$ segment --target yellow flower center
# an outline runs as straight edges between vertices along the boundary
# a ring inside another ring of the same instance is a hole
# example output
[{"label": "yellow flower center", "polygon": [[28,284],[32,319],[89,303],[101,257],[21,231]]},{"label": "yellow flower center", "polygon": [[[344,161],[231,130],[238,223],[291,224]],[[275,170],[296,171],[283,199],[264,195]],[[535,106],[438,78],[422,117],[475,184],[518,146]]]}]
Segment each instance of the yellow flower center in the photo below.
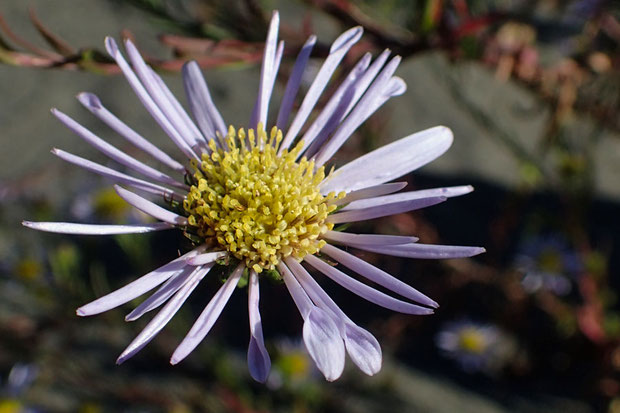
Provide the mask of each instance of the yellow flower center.
[{"label": "yellow flower center", "polygon": [[203,154],[201,164],[195,163],[194,183],[191,187],[183,206],[188,215],[188,222],[204,240],[218,245],[259,273],[266,269],[271,270],[283,258],[291,256],[300,261],[306,254],[314,254],[325,245],[325,241],[319,239],[320,235],[333,228],[333,224],[324,222],[327,217],[337,207],[328,203],[336,197],[333,192],[323,197],[317,186],[325,178],[324,167],[315,170],[314,162],[304,158],[297,160],[301,147],[301,142],[291,150],[285,150],[278,156],[278,150],[282,137],[282,132],[274,126],[269,136],[260,124],[257,133],[252,129],[236,131],[231,125],[226,138],[209,141],[210,153]]},{"label": "yellow flower center", "polygon": [[487,343],[485,337],[481,332],[474,328],[464,328],[459,334],[459,347],[463,350],[470,353],[479,354],[483,353],[487,347]]}]

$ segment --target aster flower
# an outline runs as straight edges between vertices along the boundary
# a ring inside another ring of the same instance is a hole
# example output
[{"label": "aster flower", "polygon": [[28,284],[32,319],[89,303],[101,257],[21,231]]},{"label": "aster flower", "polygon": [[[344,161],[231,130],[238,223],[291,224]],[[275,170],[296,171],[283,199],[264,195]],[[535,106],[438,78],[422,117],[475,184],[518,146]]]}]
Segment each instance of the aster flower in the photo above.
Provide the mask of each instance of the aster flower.
[{"label": "aster flower", "polygon": [[505,365],[514,354],[515,348],[513,340],[498,327],[492,324],[486,324],[464,319],[446,323],[436,337],[436,344],[446,356],[457,361],[463,370],[469,373],[481,371],[487,373],[493,373]]},{"label": "aster flower", "polygon": [[[338,379],[344,368],[345,352],[365,374],[373,375],[381,369],[382,353],[376,338],[350,320],[301,264],[305,263],[352,292],[377,305],[407,314],[431,314],[437,303],[410,286],[344,250],[342,246],[399,257],[428,258],[469,257],[485,251],[481,248],[419,244],[416,237],[343,233],[334,229],[337,224],[362,221],[427,207],[472,191],[471,186],[463,186],[404,192],[405,182],[390,182],[435,159],[448,149],[453,139],[450,129],[437,127],[407,136],[326,174],[326,164],[349,137],[373,113],[390,98],[401,94],[407,89],[403,80],[393,75],[401,59],[386,50],[373,61],[370,54],[363,55],[312,121],[310,116],[329,81],[348,51],[362,37],[362,27],[354,27],[337,38],[293,116],[294,102],[316,38],[312,35],[300,50],[284,92],[275,123],[269,123],[268,110],[284,47],[278,40],[279,14],[275,12],[269,26],[256,102],[247,129],[228,127],[217,109],[197,63],[191,61],[183,67],[183,80],[193,120],[159,77],[143,60],[131,40],[124,42],[129,63],[113,39],[106,38],[105,46],[150,114],[176,145],[186,162],[179,162],[150,143],[105,108],[95,95],[83,92],[77,98],[89,111],[138,148],[172,171],[163,173],[117,149],[55,108],[51,112],[68,128],[116,162],[143,177],[138,178],[59,149],[52,150],[59,158],[114,181],[116,193],[131,205],[160,221],[155,223],[132,225],[96,225],[60,222],[23,222],[29,228],[60,233],[97,235],[139,233],[178,228],[196,243],[194,249],[115,291],[77,309],[78,316],[89,316],[115,308],[160,287],[125,318],[131,322],[152,310],[164,306],[120,356],[118,364],[130,358],[155,337],[214,266],[227,265],[232,270],[172,355],[171,364],[179,363],[207,336],[242,277],[248,276],[248,303],[250,326],[248,363],[252,378],[265,382],[272,364],[264,344],[259,305],[259,282],[265,273],[281,278],[303,317],[303,340],[311,357],[328,381]],[[396,298],[363,283],[324,261],[324,257],[403,298]]]},{"label": "aster flower", "polygon": [[533,293],[542,290],[549,291],[559,296],[563,296],[569,294],[583,267],[581,259],[577,251],[571,247],[568,241],[562,236],[558,234],[538,235],[527,237],[520,245],[514,261],[515,267],[524,274],[521,283],[526,292]]}]

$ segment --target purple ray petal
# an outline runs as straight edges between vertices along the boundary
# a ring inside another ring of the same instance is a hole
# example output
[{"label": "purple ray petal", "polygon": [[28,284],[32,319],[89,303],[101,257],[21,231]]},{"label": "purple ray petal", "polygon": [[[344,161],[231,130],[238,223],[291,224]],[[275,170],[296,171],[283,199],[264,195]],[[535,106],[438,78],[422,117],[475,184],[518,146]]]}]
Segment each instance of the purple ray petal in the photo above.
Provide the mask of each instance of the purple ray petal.
[{"label": "purple ray petal", "polygon": [[401,78],[397,76],[393,76],[390,80],[384,93],[386,95],[392,97],[401,95],[405,93],[407,89],[407,85],[405,81]]},{"label": "purple ray petal", "polygon": [[452,133],[447,127],[439,126],[413,134],[382,147],[362,156],[338,169],[321,183],[320,187],[322,193],[326,194],[332,191],[338,192],[342,190],[351,191],[387,182],[402,176],[430,162],[440,156],[451,146],[453,139]]},{"label": "purple ray petal", "polygon": [[178,311],[181,306],[187,299],[191,293],[210,269],[210,267],[197,267],[189,279],[177,292],[129,345],[118,358],[116,362],[119,365],[134,355],[153,339]]},{"label": "purple ray petal", "polygon": [[[347,92],[363,74],[370,64],[372,55],[368,52],[355,65],[330,98],[314,121],[310,125],[302,137],[304,144],[301,153],[312,144],[314,140],[322,130],[327,122],[337,110],[341,106],[346,107],[353,96],[353,92],[349,98],[347,98],[345,92]],[[308,156],[311,156],[310,151]]]},{"label": "purple ray petal", "polygon": [[189,332],[173,353],[170,363],[174,365],[180,362],[192,352],[199,343],[203,340],[215,323],[236,287],[245,267],[241,262],[222,286],[216,293],[207,305],[194,324]]},{"label": "purple ray petal", "polygon": [[344,198],[330,202],[331,205],[343,205],[362,199],[377,197],[399,191],[408,185],[406,182],[397,182],[395,183],[381,184],[349,192]]},{"label": "purple ray petal", "polygon": [[144,213],[162,221],[175,225],[184,226],[188,225],[187,218],[181,216],[173,212],[163,208],[144,198],[117,185],[113,185],[117,194],[128,203]]},{"label": "purple ray petal", "polygon": [[50,151],[55,155],[64,160],[73,164],[110,179],[116,182],[128,185],[138,189],[162,196],[168,199],[173,198],[177,200],[182,200],[184,196],[175,191],[156,184],[135,178],[99,164],[56,148]]},{"label": "purple ray petal", "polygon": [[128,126],[105,108],[97,96],[91,93],[82,92],[76,97],[84,107],[124,138],[139,149],[149,154],[159,161],[173,169],[182,173],[185,173],[185,167],[167,154],[148,141]]},{"label": "purple ray petal", "polygon": [[198,253],[202,251],[204,247],[200,247],[143,276],[119,289],[97,299],[77,309],[77,315],[82,316],[88,316],[98,314],[119,306],[128,302],[149,291],[184,269],[187,265],[185,261],[187,257]]},{"label": "purple ray petal", "polygon": [[147,67],[151,78],[159,87],[167,100],[172,106],[181,119],[183,123],[190,131],[196,139],[195,140],[199,141],[202,146],[207,143],[206,139],[178,100],[163,80],[151,67]]},{"label": "purple ray petal", "polygon": [[[355,83],[349,89],[343,101],[343,106],[339,106],[332,117],[326,122],[324,127],[319,134],[313,144],[308,150],[306,154],[308,158],[316,156],[329,136],[338,128],[342,121],[356,105],[378,73],[385,63],[390,54],[390,50],[387,49],[379,55],[372,64],[363,74],[360,78],[356,79]],[[373,113],[376,109],[370,111],[368,116]]]},{"label": "purple ray petal", "polygon": [[333,135],[315,156],[315,164],[320,167],[333,156],[333,155],[362,123],[375,111],[377,107],[374,103],[381,95],[400,62],[400,56],[395,56],[381,71],[374,80],[366,92],[357,104],[350,114]]},{"label": "purple ray petal", "polygon": [[249,342],[247,357],[250,374],[256,381],[264,383],[266,381],[270,371],[271,361],[265,346],[264,342],[259,305],[259,289],[258,276],[254,270],[251,269],[248,290],[248,302],[250,333],[250,344]]},{"label": "purple ray petal", "polygon": [[293,258],[288,257],[283,260],[303,290],[312,301],[318,306],[331,313],[342,333],[344,336],[344,322],[350,322],[350,319],[346,315],[324,290],[319,285],[303,266]]},{"label": "purple ray petal", "polygon": [[27,227],[41,231],[67,234],[82,235],[110,235],[125,234],[144,233],[175,228],[174,226],[167,223],[161,222],[151,224],[133,225],[105,225],[87,224],[60,222],[37,222],[23,221],[22,224]]},{"label": "purple ray petal", "polygon": [[[158,307],[164,303],[180,289],[183,287],[193,274],[195,268],[190,267],[186,267],[179,273],[169,279],[156,291],[125,317],[125,321],[134,321],[136,320],[146,313]],[[209,270],[214,264],[203,266],[203,269]]]},{"label": "purple ray petal", "polygon": [[167,175],[139,161],[100,138],[68,116],[57,109],[53,108],[50,112],[72,131],[101,152],[115,161],[156,181],[181,188],[187,189],[185,184],[179,182]]},{"label": "purple ray petal", "polygon": [[326,59],[310,87],[280,146],[280,152],[289,147],[303,126],[332,75],[345,55],[352,46],[361,38],[363,31],[362,27],[355,27],[348,30],[339,36],[331,46],[330,53]]},{"label": "purple ray petal", "polygon": [[187,126],[173,104],[168,99],[166,93],[162,90],[161,86],[151,75],[152,70],[147,65],[142,58],[139,52],[130,39],[125,39],[125,47],[135,73],[138,77],[147,91],[151,98],[181,138],[186,142],[189,147],[194,147],[197,143],[196,137]]},{"label": "purple ray petal", "polygon": [[337,326],[329,315],[324,311],[317,307],[313,307],[307,316],[303,326],[303,334],[304,342],[309,353],[318,368],[323,374],[328,381],[333,381],[339,378],[343,372],[345,359],[345,351],[343,341],[340,336]]},{"label": "purple ray petal", "polygon": [[327,217],[326,221],[333,223],[353,222],[372,219],[380,217],[387,216],[419,209],[438,204],[445,201],[448,198],[442,197],[432,197],[406,201],[396,202],[386,205],[380,205],[364,209],[358,209],[335,213]]},{"label": "purple ray petal", "polygon": [[345,344],[347,352],[355,364],[366,374],[371,376],[379,372],[382,366],[382,353],[380,345],[375,337],[368,331],[352,323],[345,324]]},{"label": "purple ray petal", "polygon": [[285,261],[302,287],[310,297],[320,308],[331,313],[339,328],[340,334],[344,341],[347,352],[358,367],[365,373],[369,375],[374,375],[381,369],[382,359],[382,352],[379,344],[372,334],[353,323],[339,307],[319,285],[305,269],[302,265],[295,260],[288,257]]},{"label": "purple ray petal", "polygon": [[405,192],[383,196],[358,200],[345,206],[342,210],[347,210],[360,209],[397,202],[439,196],[449,198],[464,195],[473,191],[473,187],[469,185],[461,186],[438,188]]},{"label": "purple ray petal", "polygon": [[311,144],[303,154],[307,158],[312,159],[320,149],[321,149],[325,142],[331,134],[341,123],[344,118],[344,113],[347,107],[347,103],[351,101],[354,95],[355,89],[355,83],[346,88],[346,89],[340,103],[329,114],[329,118],[321,124],[321,130]]},{"label": "purple ray petal", "polygon": [[372,114],[377,110],[386,102],[393,97],[401,95],[406,91],[407,87],[406,83],[401,77],[393,76],[387,83],[381,92],[377,96],[370,104],[369,114]]},{"label": "purple ray petal", "polygon": [[194,266],[207,264],[215,261],[221,258],[226,256],[228,253],[225,251],[213,251],[215,252],[210,252],[198,255],[188,258],[187,263]]},{"label": "purple ray petal", "polygon": [[305,344],[318,369],[323,373],[327,380],[332,381],[340,376],[344,367],[344,349],[343,342],[340,337],[339,330],[332,317],[328,313],[314,305],[289,268],[284,263],[280,262],[278,268],[293,299],[304,319],[303,334]]},{"label": "purple ray petal", "polygon": [[106,37],[105,42],[106,48],[108,52],[114,59],[128,81],[128,82],[144,106],[154,119],[185,155],[190,159],[195,159],[199,161],[201,160],[194,152],[191,147],[179,133],[158,105],[149,94],[120,52],[116,43],[111,37]]},{"label": "purple ray petal", "polygon": [[357,234],[334,231],[327,231],[323,236],[323,238],[333,241],[342,243],[346,245],[395,245],[416,242],[418,238],[410,236],[381,235],[377,234]]},{"label": "purple ray petal", "polygon": [[213,102],[206,82],[201,72],[199,65],[194,61],[190,61],[184,65],[182,70],[184,86],[192,112],[200,127],[207,139],[216,139],[216,132],[219,132],[221,136],[226,136],[227,130],[224,120]]},{"label": "purple ray petal", "polygon": [[277,266],[288,290],[302,317],[305,320],[314,306],[313,303],[290,270],[289,267],[282,262],[280,262]]},{"label": "purple ray petal", "polygon": [[296,279],[303,289],[318,306],[331,314],[339,329],[340,335],[344,341],[346,350],[356,365],[365,373],[369,375],[374,375],[381,369],[382,359],[382,353],[379,344],[372,334],[353,323],[338,306],[310,275],[301,264],[289,257],[284,261],[293,273]]},{"label": "purple ray petal", "polygon": [[270,23],[264,50],[261,69],[260,80],[258,94],[252,118],[250,121],[250,128],[256,129],[258,123],[261,122],[264,128],[267,129],[266,123],[268,111],[269,101],[273,84],[272,80],[274,79],[277,72],[276,65],[277,42],[279,23],[279,13],[274,10]]},{"label": "purple ray petal", "polygon": [[427,306],[435,308],[439,306],[436,302],[412,287],[369,263],[357,257],[331,245],[327,244],[320,250],[341,264],[347,267],[358,274],[402,296]]},{"label": "purple ray petal", "polygon": [[316,42],[316,36],[312,35],[308,39],[300,51],[296,60],[290,76],[287,83],[278,114],[276,125],[279,129],[284,130],[287,126],[291,110],[293,106],[295,98],[298,92],[302,77],[313,47]]},{"label": "purple ray petal", "polygon": [[353,108],[368,88],[386,62],[391,52],[389,49],[386,49],[377,57],[369,68],[364,74],[356,86],[355,94],[348,107],[344,114],[346,116]]},{"label": "purple ray petal", "polygon": [[340,285],[363,298],[380,306],[399,312],[408,314],[423,315],[432,314],[434,310],[402,301],[387,295],[354,279],[312,255],[305,255],[304,260]]},{"label": "purple ray petal", "polygon": [[471,257],[487,251],[481,247],[456,246],[421,244],[406,244],[404,245],[381,246],[357,245],[354,247],[361,249],[382,254],[401,257],[425,259],[445,259]]}]

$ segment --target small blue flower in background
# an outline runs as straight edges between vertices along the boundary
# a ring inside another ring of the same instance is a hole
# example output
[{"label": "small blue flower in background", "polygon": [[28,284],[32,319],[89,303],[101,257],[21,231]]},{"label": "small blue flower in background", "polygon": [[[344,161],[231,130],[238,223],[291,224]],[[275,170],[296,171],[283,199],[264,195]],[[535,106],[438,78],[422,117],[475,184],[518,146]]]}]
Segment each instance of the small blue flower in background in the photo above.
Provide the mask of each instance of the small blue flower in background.
[{"label": "small blue flower in background", "polygon": [[521,244],[514,261],[515,267],[524,274],[521,282],[524,289],[531,294],[541,290],[548,291],[560,296],[567,295],[572,290],[572,284],[577,278],[583,267],[581,259],[577,251],[571,247],[568,241],[559,234],[542,236],[538,235],[527,238]]},{"label": "small blue flower in background", "polygon": [[486,324],[464,319],[445,323],[437,335],[435,340],[438,347],[446,357],[454,359],[464,371],[469,373],[480,372],[492,374],[504,367],[516,352],[516,346],[514,340],[505,332],[493,324]]}]

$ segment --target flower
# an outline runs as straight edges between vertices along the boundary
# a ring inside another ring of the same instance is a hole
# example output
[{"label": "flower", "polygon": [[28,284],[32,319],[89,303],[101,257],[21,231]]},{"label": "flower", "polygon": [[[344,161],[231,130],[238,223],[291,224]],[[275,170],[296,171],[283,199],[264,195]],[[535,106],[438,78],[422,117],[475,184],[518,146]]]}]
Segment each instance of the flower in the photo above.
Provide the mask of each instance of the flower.
[{"label": "flower", "polygon": [[273,390],[277,390],[282,388],[295,389],[300,389],[316,382],[320,375],[318,370],[314,367],[301,337],[297,338],[282,338],[276,339],[274,344],[275,350],[275,358],[273,363],[273,367],[266,383],[267,387]]},{"label": "flower", "polygon": [[514,262],[515,267],[524,274],[521,284],[528,293],[534,293],[541,290],[549,291],[559,296],[564,296],[570,293],[573,283],[578,279],[583,267],[581,258],[576,250],[571,247],[567,239],[559,234],[549,234],[547,235],[536,235],[530,236],[520,243]]},{"label": "flower", "polygon": [[492,324],[484,324],[465,319],[462,320],[447,322],[436,336],[436,343],[446,356],[456,360],[464,371],[470,373],[478,371],[489,373],[494,373],[506,364],[516,351],[515,345],[512,339],[498,327]]},{"label": "flower", "polygon": [[[131,205],[161,222],[136,225],[97,225],[60,222],[23,222],[29,228],[60,233],[100,235],[138,233],[179,228],[196,244],[195,249],[115,291],[77,309],[78,316],[94,315],[127,303],[159,286],[158,290],[125,317],[129,322],[160,306],[165,305],[116,361],[122,363],[143,348],[170,320],[198,284],[215,265],[227,265],[232,271],[172,355],[171,364],[176,364],[190,354],[209,332],[244,274],[248,277],[248,301],[250,328],[248,363],[252,377],[264,383],[272,365],[264,343],[259,306],[259,280],[264,274],[282,278],[303,318],[303,340],[311,357],[328,381],[336,380],[344,369],[345,351],[362,371],[371,376],[381,369],[382,353],[376,338],[348,318],[301,264],[301,260],[337,283],[369,301],[392,310],[410,314],[431,314],[438,303],[397,279],[333,244],[399,257],[432,258],[468,257],[484,252],[483,248],[418,244],[415,237],[345,233],[334,230],[336,224],[367,220],[426,207],[472,191],[471,185],[404,192],[405,183],[387,183],[435,159],[448,149],[453,139],[450,129],[437,127],[405,137],[326,174],[325,165],[351,134],[390,97],[402,94],[407,89],[403,80],[393,75],[401,59],[397,55],[388,62],[389,49],[372,61],[370,54],[364,54],[313,121],[308,120],[327,83],[349,50],[362,37],[362,27],[355,27],[338,36],[289,125],[294,102],[316,38],[311,36],[299,53],[283,96],[274,127],[266,129],[270,99],[283,51],[283,41],[277,42],[279,15],[275,12],[269,26],[256,102],[248,129],[227,128],[211,97],[196,61],[185,64],[182,74],[193,120],[159,77],[143,60],[130,39],[124,42],[131,64],[127,62],[114,40],[106,38],[107,49],[150,114],[174,142],[188,162],[182,164],[147,141],[109,111],[94,94],[82,93],[77,98],[88,110],[131,143],[173,171],[178,178],[155,169],[117,149],[55,108],[51,111],[68,128],[115,161],[148,179],[134,177],[56,148],[52,152],[60,158],[116,182],[115,192]],[[319,254],[410,301],[400,300],[360,282],[324,261]],[[159,199],[159,204],[118,185],[130,187]]]}]

